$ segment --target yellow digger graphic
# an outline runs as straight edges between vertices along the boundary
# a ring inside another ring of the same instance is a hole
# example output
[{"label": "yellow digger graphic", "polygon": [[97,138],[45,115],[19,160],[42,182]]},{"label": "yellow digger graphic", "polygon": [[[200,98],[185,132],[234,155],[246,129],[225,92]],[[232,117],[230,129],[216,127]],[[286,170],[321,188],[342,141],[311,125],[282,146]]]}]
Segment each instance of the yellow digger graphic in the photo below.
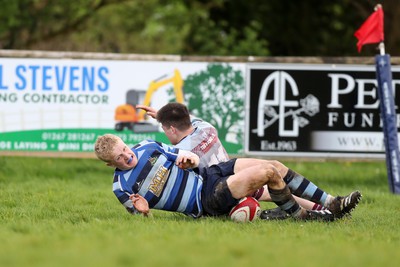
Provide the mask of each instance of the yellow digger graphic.
[{"label": "yellow digger graphic", "polygon": [[126,95],[126,104],[118,106],[115,110],[115,114],[114,118],[116,122],[115,127],[115,131],[121,131],[127,128],[133,132],[138,133],[158,131],[158,126],[150,123],[146,121],[145,111],[140,109],[136,109],[136,105],[140,103],[147,106],[150,106],[151,100],[154,93],[160,88],[167,84],[172,83],[175,96],[176,96],[176,101],[180,103],[184,103],[183,92],[183,80],[179,71],[175,69],[172,76],[165,75],[151,82],[148,87],[147,91],[134,90],[134,89],[128,91]]}]

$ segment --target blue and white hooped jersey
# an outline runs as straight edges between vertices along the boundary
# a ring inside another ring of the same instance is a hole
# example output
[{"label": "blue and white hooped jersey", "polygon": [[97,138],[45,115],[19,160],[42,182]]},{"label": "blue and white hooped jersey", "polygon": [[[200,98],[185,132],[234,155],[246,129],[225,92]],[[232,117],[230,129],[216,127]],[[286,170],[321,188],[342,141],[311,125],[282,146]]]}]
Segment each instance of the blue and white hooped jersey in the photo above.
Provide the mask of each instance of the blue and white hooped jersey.
[{"label": "blue and white hooped jersey", "polygon": [[201,200],[202,177],[191,170],[183,170],[176,166],[175,162],[178,155],[179,149],[151,140],[146,140],[131,148],[138,160],[136,167],[130,170],[122,170],[116,169],[114,174],[113,191],[120,202],[130,213],[137,213],[129,197],[129,195],[137,193],[144,197],[148,202],[150,208],[171,211],[181,212],[185,214],[196,218],[202,215]]}]

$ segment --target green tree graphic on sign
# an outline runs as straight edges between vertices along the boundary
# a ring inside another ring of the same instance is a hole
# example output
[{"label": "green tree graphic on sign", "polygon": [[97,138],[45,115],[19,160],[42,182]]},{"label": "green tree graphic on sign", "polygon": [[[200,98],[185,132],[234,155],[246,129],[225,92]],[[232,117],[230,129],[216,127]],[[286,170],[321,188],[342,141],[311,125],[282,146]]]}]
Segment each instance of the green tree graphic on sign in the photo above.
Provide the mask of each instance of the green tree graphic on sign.
[{"label": "green tree graphic on sign", "polygon": [[221,141],[230,154],[236,154],[241,152],[243,142],[244,114],[244,100],[245,94],[243,73],[239,70],[235,70],[228,64],[208,64],[206,70],[186,76],[184,83],[184,96],[185,102],[192,114],[209,122],[216,127]]}]

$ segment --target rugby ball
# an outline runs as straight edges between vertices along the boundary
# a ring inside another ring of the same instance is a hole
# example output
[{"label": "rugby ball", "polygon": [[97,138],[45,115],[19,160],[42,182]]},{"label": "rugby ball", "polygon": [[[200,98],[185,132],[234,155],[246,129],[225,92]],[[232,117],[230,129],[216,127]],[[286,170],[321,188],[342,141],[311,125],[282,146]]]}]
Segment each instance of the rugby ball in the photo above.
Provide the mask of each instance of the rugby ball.
[{"label": "rugby ball", "polygon": [[235,207],[233,207],[229,214],[230,217],[233,221],[238,222],[251,222],[258,218],[260,216],[261,210],[260,205],[257,200],[252,197],[243,197]]}]

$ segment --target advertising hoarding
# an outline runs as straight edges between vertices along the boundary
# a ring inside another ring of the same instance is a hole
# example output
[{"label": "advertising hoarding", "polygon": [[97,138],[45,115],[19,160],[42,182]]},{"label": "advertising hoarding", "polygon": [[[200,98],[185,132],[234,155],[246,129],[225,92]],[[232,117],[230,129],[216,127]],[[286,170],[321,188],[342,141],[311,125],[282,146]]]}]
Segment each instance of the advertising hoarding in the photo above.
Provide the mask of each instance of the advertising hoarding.
[{"label": "advertising hoarding", "polygon": [[[247,64],[247,71],[245,152],[251,155],[281,156],[354,157],[383,158],[385,149],[383,140],[382,123],[380,116],[375,67],[362,65],[319,65],[297,64]],[[396,92],[400,87],[400,68],[393,66],[393,95],[396,96]],[[395,97],[396,109],[400,102]]]},{"label": "advertising hoarding", "polygon": [[94,143],[98,135],[112,133],[121,136],[127,144],[134,144],[145,139],[152,139],[167,143],[168,140],[155,120],[135,113],[134,104],[147,104],[157,109],[169,102],[177,101],[184,102],[194,115],[210,122],[218,129],[220,138],[228,153],[235,154],[241,153],[243,145],[244,111],[244,80],[245,64],[234,64],[198,62],[133,61],[123,60],[102,60],[19,58],[0,58],[0,151],[65,152],[92,152]]}]

